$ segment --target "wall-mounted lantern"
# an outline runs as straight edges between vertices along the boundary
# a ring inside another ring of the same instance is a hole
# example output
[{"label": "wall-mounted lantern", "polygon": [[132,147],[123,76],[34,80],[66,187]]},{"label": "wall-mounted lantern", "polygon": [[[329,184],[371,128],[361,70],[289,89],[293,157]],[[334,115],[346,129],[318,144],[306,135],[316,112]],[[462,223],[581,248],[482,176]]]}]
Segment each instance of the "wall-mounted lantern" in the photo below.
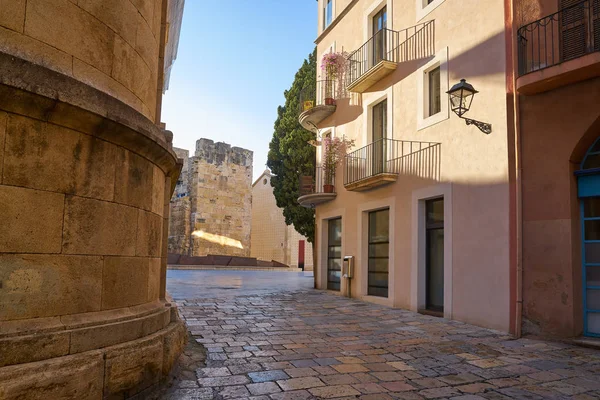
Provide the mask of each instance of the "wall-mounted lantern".
[{"label": "wall-mounted lantern", "polygon": [[464,114],[469,111],[475,94],[478,93],[473,86],[467,83],[465,79],[461,79],[459,83],[453,86],[447,93],[450,98],[451,108],[460,118],[464,119],[467,125],[476,125],[483,133],[490,134],[492,131],[492,125],[487,123],[482,122],[463,117]]}]

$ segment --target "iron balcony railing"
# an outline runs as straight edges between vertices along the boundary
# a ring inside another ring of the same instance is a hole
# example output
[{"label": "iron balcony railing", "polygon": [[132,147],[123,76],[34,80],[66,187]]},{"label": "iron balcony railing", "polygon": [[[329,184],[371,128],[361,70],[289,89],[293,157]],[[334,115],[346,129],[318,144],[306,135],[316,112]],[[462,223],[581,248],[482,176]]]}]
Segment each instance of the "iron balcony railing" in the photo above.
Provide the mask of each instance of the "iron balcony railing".
[{"label": "iron balcony railing", "polygon": [[399,31],[395,31],[388,29],[382,29],[373,36],[357,50],[350,54],[348,58],[348,71],[346,84],[350,85],[361,77],[376,65],[382,61],[388,61],[397,63],[424,58],[434,55],[435,51],[435,36],[434,21],[430,21]]},{"label": "iron balcony railing", "polygon": [[562,62],[577,58],[590,53],[600,51],[600,0],[586,0],[560,10],[555,13],[521,27],[517,32],[519,61],[519,75],[523,75],[562,63]]},{"label": "iron balcony railing", "polygon": [[[335,181],[335,173],[328,174],[322,166],[316,166],[314,176],[300,176],[300,185],[299,192],[300,196],[312,194],[329,193],[335,193],[335,187],[333,186]],[[329,188],[325,186],[329,184]]]},{"label": "iron balcony railing", "polygon": [[300,91],[299,98],[299,103],[300,113],[307,111],[316,106],[329,105],[335,105],[337,97],[337,82],[334,80],[318,80],[314,86],[312,85],[304,88]]},{"label": "iron balcony railing", "polygon": [[411,141],[388,139],[380,139],[364,147],[347,154],[345,158],[344,169],[344,186],[381,174],[411,174],[435,180],[439,179],[441,148],[440,143]]}]

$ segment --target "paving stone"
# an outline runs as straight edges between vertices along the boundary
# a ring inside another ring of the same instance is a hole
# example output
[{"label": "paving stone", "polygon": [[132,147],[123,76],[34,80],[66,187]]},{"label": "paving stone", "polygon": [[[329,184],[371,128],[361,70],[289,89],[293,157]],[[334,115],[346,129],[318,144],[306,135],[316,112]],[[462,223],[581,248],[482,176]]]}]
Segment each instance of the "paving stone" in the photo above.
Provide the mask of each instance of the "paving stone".
[{"label": "paving stone", "polygon": [[221,368],[202,368],[198,370],[197,371],[198,376],[201,377],[222,377],[231,375],[231,373],[228,368],[224,367],[219,367]]},{"label": "paving stone", "polygon": [[366,394],[383,393],[388,391],[389,390],[375,383],[364,383],[362,384],[357,384],[351,385],[362,394]]},{"label": "paving stone", "polygon": [[278,380],[277,383],[282,389],[286,391],[302,389],[307,389],[316,387],[325,386],[325,385],[320,379],[313,377],[306,377],[302,378],[296,378],[285,380]]},{"label": "paving stone", "polygon": [[415,390],[416,388],[408,383],[403,381],[399,381],[397,382],[389,382],[381,383],[380,385],[389,391],[394,392],[399,392]]},{"label": "paving stone", "polygon": [[251,394],[256,395],[262,395],[276,393],[281,392],[280,387],[274,382],[262,382],[260,383],[254,383],[246,385],[246,387]]},{"label": "paving stone", "polygon": [[260,371],[264,368],[259,364],[255,363],[247,363],[243,364],[231,365],[227,367],[230,370],[232,374],[236,375],[249,373],[250,372]]},{"label": "paving stone", "polygon": [[234,376],[221,377],[203,378],[199,378],[198,381],[199,385],[205,387],[210,387],[225,386],[245,384],[249,382],[248,377],[241,375],[236,375]]},{"label": "paving stone", "polygon": [[224,399],[230,399],[249,396],[250,394],[246,388],[246,387],[242,385],[243,386],[230,386],[226,387],[219,391],[219,395]]},{"label": "paving stone", "polygon": [[[308,367],[306,368],[296,368],[286,369],[285,371],[290,377],[295,378],[311,376],[316,376],[320,374],[313,369]],[[281,378],[279,379],[283,379],[285,378]]]},{"label": "paving stone", "polygon": [[290,376],[283,371],[279,370],[273,370],[269,371],[254,372],[248,373],[248,375],[252,381],[252,382],[257,383],[280,380],[283,379],[288,379]]},{"label": "paving stone", "polygon": [[447,387],[440,388],[435,388],[423,390],[418,393],[427,399],[444,398],[449,397],[453,397],[460,394],[455,388]]},{"label": "paving stone", "polygon": [[[176,298],[180,313],[194,336],[194,341],[206,349],[206,367],[181,372],[181,378],[167,398],[175,400],[175,390],[181,399],[212,398],[237,398],[306,400],[329,396],[337,398],[388,399],[456,398],[465,399],[551,398],[600,399],[600,351],[574,347],[567,344],[525,339],[512,340],[505,334],[460,323],[416,314],[405,310],[393,309],[308,289],[286,293],[258,295],[242,288],[237,293],[228,292],[213,298],[206,297],[203,291],[198,291],[199,299]],[[269,291],[280,284],[269,279],[264,282]],[[329,391],[330,387],[346,387],[347,391]]]},{"label": "paving stone", "polygon": [[270,397],[274,400],[306,400],[313,399],[313,395],[306,390],[298,390],[294,391],[291,391],[279,393],[271,394]]},{"label": "paving stone", "polygon": [[341,364],[337,365],[334,365],[331,367],[340,373],[345,373],[364,372],[368,372],[369,370],[364,366],[360,364]]},{"label": "paving stone", "polygon": [[330,398],[338,398],[346,396],[353,396],[360,395],[360,392],[355,389],[351,386],[347,385],[337,385],[331,386],[320,387],[309,389],[310,393],[319,398],[327,399]]}]

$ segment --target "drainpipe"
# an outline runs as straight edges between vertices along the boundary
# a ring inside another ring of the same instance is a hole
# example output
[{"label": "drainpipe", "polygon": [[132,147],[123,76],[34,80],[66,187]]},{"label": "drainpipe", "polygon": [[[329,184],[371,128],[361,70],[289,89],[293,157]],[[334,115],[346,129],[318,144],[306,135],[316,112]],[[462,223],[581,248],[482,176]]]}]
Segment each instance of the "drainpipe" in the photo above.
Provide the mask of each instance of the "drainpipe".
[{"label": "drainpipe", "polygon": [[[513,223],[514,229],[514,240],[515,250],[513,258],[510,262],[510,268],[515,270],[512,284],[514,286],[514,292],[510,301],[511,308],[510,313],[513,319],[509,324],[514,325],[513,334],[516,338],[522,337],[523,301],[523,254],[522,209],[522,190],[521,139],[519,109],[520,103],[518,94],[516,90],[516,80],[518,76],[518,58],[516,40],[516,27],[515,8],[516,0],[505,0],[505,34],[507,63],[506,61],[507,75],[507,106],[512,106],[512,115],[507,115],[507,128],[513,131],[513,142],[508,144],[513,147],[514,155],[514,199],[510,200],[514,207]],[[513,96],[509,101],[508,96]]]}]

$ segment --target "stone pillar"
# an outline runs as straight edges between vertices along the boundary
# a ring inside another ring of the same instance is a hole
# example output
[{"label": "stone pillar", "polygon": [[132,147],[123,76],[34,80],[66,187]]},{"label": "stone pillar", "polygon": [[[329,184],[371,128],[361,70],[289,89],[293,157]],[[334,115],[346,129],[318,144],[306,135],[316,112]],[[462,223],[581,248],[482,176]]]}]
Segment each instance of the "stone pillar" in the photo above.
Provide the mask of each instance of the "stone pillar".
[{"label": "stone pillar", "polygon": [[151,390],[169,371],[184,344],[185,330],[174,307],[164,299],[166,252],[164,232],[171,189],[181,167],[164,130],[153,123],[157,103],[159,34],[162,18],[162,1],[118,2],[83,1],[79,5],[67,0],[33,0],[12,2],[0,12],[0,120],[0,324],[0,399],[127,398]]}]

